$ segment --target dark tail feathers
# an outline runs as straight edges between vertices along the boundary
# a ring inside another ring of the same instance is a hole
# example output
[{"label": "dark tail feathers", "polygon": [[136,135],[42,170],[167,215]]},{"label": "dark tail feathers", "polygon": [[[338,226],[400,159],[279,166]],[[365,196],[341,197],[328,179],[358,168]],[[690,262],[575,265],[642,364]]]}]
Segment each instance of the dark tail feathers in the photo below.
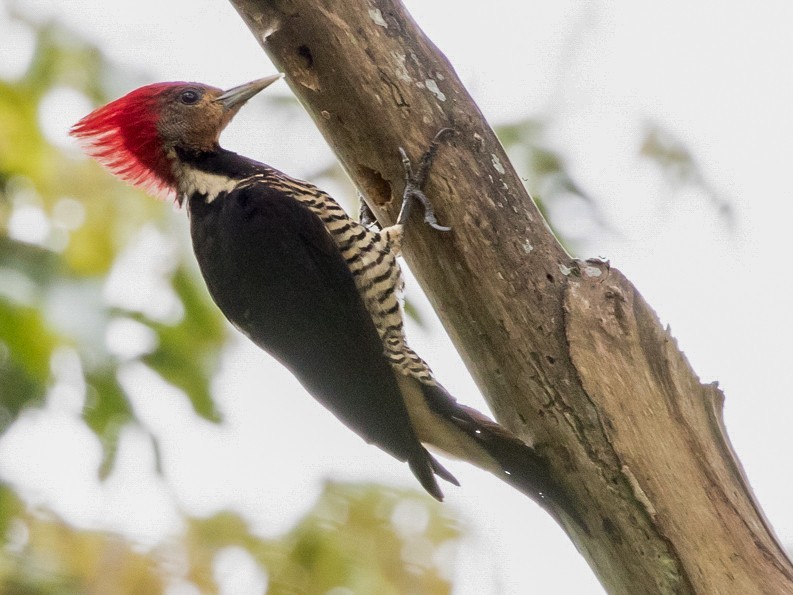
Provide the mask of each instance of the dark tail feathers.
[{"label": "dark tail feathers", "polygon": [[410,458],[408,461],[409,466],[415,476],[427,492],[439,501],[443,501],[444,496],[438,484],[435,475],[456,486],[460,486],[458,480],[433,457],[427,450],[422,447],[421,452]]},{"label": "dark tail feathers", "polygon": [[552,476],[549,463],[532,448],[527,445],[501,425],[474,409],[458,403],[442,386],[423,385],[423,391],[431,407],[454,423],[457,427],[479,443],[482,448],[501,466],[501,473],[490,470],[498,477],[535,501],[558,520],[555,510],[549,506],[551,502],[563,510],[565,514],[586,531],[586,526],[573,501],[559,483]]}]

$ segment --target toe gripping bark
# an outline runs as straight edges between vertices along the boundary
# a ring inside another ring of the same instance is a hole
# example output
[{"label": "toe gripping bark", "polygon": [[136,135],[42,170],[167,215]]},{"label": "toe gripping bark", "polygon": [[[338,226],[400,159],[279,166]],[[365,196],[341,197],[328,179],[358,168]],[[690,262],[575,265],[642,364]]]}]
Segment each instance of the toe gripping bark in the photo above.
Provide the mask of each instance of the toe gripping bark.
[{"label": "toe gripping bark", "polygon": [[420,159],[417,169],[414,173],[411,162],[403,148],[399,148],[405,173],[406,184],[404,189],[402,206],[396,223],[404,225],[409,216],[412,203],[417,200],[424,206],[424,222],[437,231],[450,231],[450,227],[442,226],[437,222],[431,202],[424,193],[422,189],[438,148],[441,141],[455,133],[452,128],[443,128],[436,135],[431,142],[427,150]]}]

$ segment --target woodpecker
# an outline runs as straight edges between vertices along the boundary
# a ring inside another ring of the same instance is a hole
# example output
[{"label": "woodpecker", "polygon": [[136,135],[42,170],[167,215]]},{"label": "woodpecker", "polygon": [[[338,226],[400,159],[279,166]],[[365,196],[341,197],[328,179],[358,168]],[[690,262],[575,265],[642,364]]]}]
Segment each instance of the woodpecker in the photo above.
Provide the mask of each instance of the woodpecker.
[{"label": "woodpecker", "polygon": [[285,366],[316,399],[353,431],[399,460],[406,461],[423,487],[439,501],[444,497],[435,477],[460,485],[426,448],[468,461],[516,487],[552,512],[547,500],[553,500],[574,519],[578,516],[551,475],[546,461],[522,441],[487,416],[456,401],[438,382],[429,367],[408,345],[404,331],[401,295],[403,284],[398,258],[410,205],[417,200],[425,205],[425,222],[439,229],[422,188],[439,142],[448,131],[438,133],[414,172],[407,155],[400,149],[407,178],[402,210],[396,224],[382,229],[368,227],[348,216],[335,200],[312,184],[289,177],[274,168],[219,147],[219,135],[245,102],[283,75],[274,75],[226,90],[191,82],[156,83],[139,88],[85,116],[70,130],[86,151],[118,177],[159,197],[172,199],[187,210],[194,251],[211,297],[232,325]]}]

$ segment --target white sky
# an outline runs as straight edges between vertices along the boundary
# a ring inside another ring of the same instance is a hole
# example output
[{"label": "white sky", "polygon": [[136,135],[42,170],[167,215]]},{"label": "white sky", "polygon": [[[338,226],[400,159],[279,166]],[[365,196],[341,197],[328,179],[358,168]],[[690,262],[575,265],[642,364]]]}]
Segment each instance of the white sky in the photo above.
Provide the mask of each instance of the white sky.
[{"label": "white sky", "polygon": [[[793,482],[788,434],[793,414],[788,378],[781,373],[791,365],[793,325],[786,266],[792,210],[786,174],[793,136],[791,68],[793,7],[789,2],[629,2],[589,3],[492,0],[485,5],[448,0],[406,2],[421,26],[450,59],[487,116],[495,123],[517,120],[546,110],[553,114],[552,141],[565,152],[578,183],[592,193],[616,233],[597,232],[583,243],[579,256],[604,256],[629,276],[671,329],[703,381],[719,380],[727,396],[725,421],[760,502],[784,543],[793,543]],[[184,399],[131,366],[125,373],[138,415],[160,440],[169,484],[154,479],[151,446],[139,430],[125,433],[117,473],[104,488],[94,481],[99,445],[78,426],[79,395],[59,394],[44,412],[30,414],[0,441],[0,474],[24,487],[30,500],[47,504],[78,523],[120,528],[146,542],[178,529],[176,505],[196,514],[234,505],[264,533],[285,530],[313,501],[324,478],[379,480],[408,486],[415,483],[407,468],[364,444],[300,391],[292,378],[262,354],[241,341],[230,350],[216,387],[226,426],[196,423]],[[112,58],[144,74],[147,80],[198,80],[229,87],[275,71],[229,4],[221,0],[109,2],[100,0],[19,2],[39,15],[56,15],[103,47]],[[562,532],[535,506],[484,473],[451,463],[464,488],[448,491],[447,505],[458,508],[472,528],[456,572],[456,593],[602,593],[597,581]],[[252,106],[243,111],[224,136],[225,145],[301,177],[318,170],[317,164],[333,158],[306,117],[285,122],[271,121]],[[721,223],[712,205],[695,191],[672,193],[653,167],[637,156],[641,133],[646,122],[657,122],[679,137],[695,155],[708,182],[731,203],[737,215],[734,229]],[[485,407],[435,320],[427,332],[410,327],[411,343],[461,401]],[[61,102],[61,116],[49,115],[56,138],[86,109],[77,102]],[[0,63],[21,61],[25,43],[0,46]],[[409,295],[429,312],[412,280]],[[285,84],[271,92],[289,93]],[[303,425],[297,436],[287,429]]]}]

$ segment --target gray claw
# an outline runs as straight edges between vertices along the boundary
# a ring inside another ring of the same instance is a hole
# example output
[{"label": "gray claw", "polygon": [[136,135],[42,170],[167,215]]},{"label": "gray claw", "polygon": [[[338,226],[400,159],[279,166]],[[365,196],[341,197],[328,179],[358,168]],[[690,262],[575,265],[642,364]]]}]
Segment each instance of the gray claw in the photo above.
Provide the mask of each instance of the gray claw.
[{"label": "gray claw", "polygon": [[410,160],[405,150],[401,147],[398,148],[400,154],[403,166],[405,173],[405,178],[408,183],[412,181],[414,177]]},{"label": "gray claw", "polygon": [[418,200],[423,206],[425,212],[424,217],[424,222],[434,229],[441,231],[450,231],[452,227],[442,226],[437,222],[431,202],[424,193],[424,192],[416,188],[413,188],[409,196]]},{"label": "gray claw", "polygon": [[443,226],[438,224],[430,201],[421,189],[424,184],[431,165],[440,142],[449,135],[457,132],[451,128],[442,128],[435,136],[419,162],[418,171],[414,174],[411,162],[404,149],[399,146],[399,151],[405,172],[406,185],[403,194],[403,203],[397,220],[397,224],[404,224],[408,218],[412,200],[416,199],[421,202],[425,210],[424,221],[435,230],[444,232],[450,231],[451,227]]},{"label": "gray claw", "polygon": [[425,214],[424,222],[434,229],[441,232],[449,232],[452,228],[449,226],[443,226],[437,223],[435,216],[431,214]]}]

